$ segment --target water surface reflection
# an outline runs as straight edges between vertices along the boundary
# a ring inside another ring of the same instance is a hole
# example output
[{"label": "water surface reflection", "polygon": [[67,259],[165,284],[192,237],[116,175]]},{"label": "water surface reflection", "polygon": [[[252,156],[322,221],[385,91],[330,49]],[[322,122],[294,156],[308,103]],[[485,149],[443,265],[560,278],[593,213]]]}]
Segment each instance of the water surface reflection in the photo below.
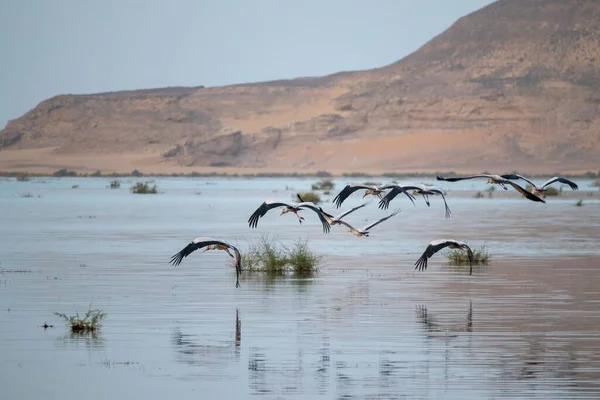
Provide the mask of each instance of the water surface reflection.
[{"label": "water surface reflection", "polygon": [[[248,230],[247,216],[266,198],[291,199],[298,189],[309,189],[313,180],[157,179],[162,194],[149,197],[131,195],[127,190],[106,190],[107,180],[49,180],[46,184],[0,182],[0,209],[12,211],[0,214],[2,277],[0,281],[0,384],[3,398],[102,399],[112,397],[155,399],[176,398],[337,398],[598,398],[600,394],[600,289],[598,234],[600,202],[591,197],[584,207],[575,207],[571,198],[554,198],[539,206],[518,198],[474,199],[458,186],[447,194],[453,217],[446,221],[438,208],[403,203],[404,212],[380,227],[370,238],[358,238],[336,229],[324,236],[317,220],[308,219],[301,227],[278,215],[266,216],[257,230]],[[317,274],[309,277],[271,277],[259,274],[242,274],[242,287],[235,289],[235,270],[224,266],[222,257],[209,254],[190,257],[179,269],[168,265],[169,257],[191,238],[204,234],[229,239],[243,250],[262,233],[271,233],[285,245],[308,238],[310,247],[325,258]],[[426,273],[413,272],[415,261],[432,238],[457,236],[488,247],[493,255],[490,265],[469,276],[446,267],[443,255],[431,260]],[[109,314],[97,335],[71,336],[53,314],[85,308],[91,303]],[[378,207],[366,207],[349,222],[357,223],[382,217]],[[26,189],[41,197],[25,199],[11,194]],[[46,330],[37,327],[45,321],[56,327]],[[347,199],[349,208],[362,199]],[[109,360],[111,368],[103,367],[103,360]],[[322,206],[332,212],[331,203]]]}]

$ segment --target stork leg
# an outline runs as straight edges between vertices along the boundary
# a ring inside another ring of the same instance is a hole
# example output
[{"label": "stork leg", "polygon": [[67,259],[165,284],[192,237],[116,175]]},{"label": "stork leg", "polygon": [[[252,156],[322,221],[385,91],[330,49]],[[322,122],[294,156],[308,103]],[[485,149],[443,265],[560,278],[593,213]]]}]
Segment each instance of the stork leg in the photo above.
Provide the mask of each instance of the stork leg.
[{"label": "stork leg", "polygon": [[298,218],[300,224],[302,224],[302,222],[304,219],[304,217],[302,217],[297,213],[298,212],[294,210],[290,211]]}]

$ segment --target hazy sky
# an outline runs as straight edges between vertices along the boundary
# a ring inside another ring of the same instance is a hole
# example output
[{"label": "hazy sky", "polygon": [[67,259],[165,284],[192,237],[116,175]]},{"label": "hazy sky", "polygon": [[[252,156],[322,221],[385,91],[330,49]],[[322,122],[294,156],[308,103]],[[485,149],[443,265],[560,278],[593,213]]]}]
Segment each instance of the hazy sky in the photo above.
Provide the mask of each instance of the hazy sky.
[{"label": "hazy sky", "polygon": [[345,70],[367,69],[391,63],[405,56],[448,27],[458,18],[489,4],[492,0],[295,0],[0,0],[0,130],[9,119],[17,118],[45,99],[58,94],[85,93],[169,86],[211,86],[303,76],[317,76]]}]

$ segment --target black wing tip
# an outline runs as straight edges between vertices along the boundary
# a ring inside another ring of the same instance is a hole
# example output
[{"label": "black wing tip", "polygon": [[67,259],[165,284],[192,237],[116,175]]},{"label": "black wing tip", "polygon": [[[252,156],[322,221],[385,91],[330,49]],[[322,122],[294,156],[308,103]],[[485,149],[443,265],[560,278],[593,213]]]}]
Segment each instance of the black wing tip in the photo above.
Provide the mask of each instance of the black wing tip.
[{"label": "black wing tip", "polygon": [[183,256],[182,252],[180,252],[172,256],[169,262],[173,266],[178,266],[182,261],[184,256]]},{"label": "black wing tip", "polygon": [[423,271],[427,269],[427,259],[425,256],[421,256],[415,263],[415,270]]}]

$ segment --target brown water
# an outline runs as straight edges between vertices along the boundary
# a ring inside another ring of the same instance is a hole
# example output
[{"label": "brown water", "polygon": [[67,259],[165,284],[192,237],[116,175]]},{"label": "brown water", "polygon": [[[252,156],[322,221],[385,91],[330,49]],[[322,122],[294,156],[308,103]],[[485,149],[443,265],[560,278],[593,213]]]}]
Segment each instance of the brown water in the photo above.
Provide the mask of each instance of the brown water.
[{"label": "brown water", "polygon": [[[447,194],[453,217],[446,221],[440,199],[434,198],[430,207],[397,201],[404,212],[372,229],[370,238],[357,238],[335,227],[330,235],[322,235],[318,221],[309,214],[301,227],[293,216],[266,215],[254,231],[247,227],[247,218],[265,198],[289,200],[294,192],[285,186],[305,191],[312,181],[266,180],[158,180],[158,196],[136,196],[122,190],[106,190],[106,180],[0,181],[0,265],[0,399],[52,398],[63,399],[147,398],[411,398],[600,398],[600,250],[600,203],[587,196],[583,207],[575,207],[573,199],[551,199],[543,206],[520,198],[474,199],[461,191]],[[231,241],[243,250],[262,233],[274,233],[283,245],[307,237],[311,248],[325,256],[320,272],[310,279],[267,279],[261,274],[244,274],[238,290],[228,256],[221,252],[194,253],[176,269],[167,264],[168,258],[196,236],[210,235]],[[485,243],[493,255],[489,267],[476,269],[472,277],[448,268],[441,253],[431,258],[427,272],[415,273],[412,266],[430,240],[446,237],[468,240],[474,247]],[[109,313],[100,331],[94,335],[71,335],[54,312],[85,312],[90,304]],[[347,218],[360,227],[386,214],[373,204]],[[31,198],[18,197],[25,191],[33,193]],[[361,201],[352,197],[348,207]],[[55,327],[43,330],[44,321]]]}]

